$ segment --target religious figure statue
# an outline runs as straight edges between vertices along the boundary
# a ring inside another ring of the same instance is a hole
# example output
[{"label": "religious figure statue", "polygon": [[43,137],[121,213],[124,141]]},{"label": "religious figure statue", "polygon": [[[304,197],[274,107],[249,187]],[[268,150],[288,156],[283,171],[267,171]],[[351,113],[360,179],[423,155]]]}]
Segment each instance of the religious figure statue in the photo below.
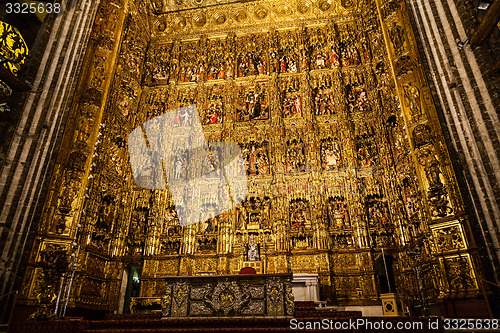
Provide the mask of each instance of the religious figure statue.
[{"label": "religious figure statue", "polygon": [[259,261],[260,259],[259,245],[256,242],[255,244],[254,235],[251,235],[250,238],[249,245],[248,243],[248,248],[247,257],[248,261]]},{"label": "religious figure statue", "polygon": [[203,122],[204,125],[216,124],[222,122],[222,105],[217,103],[213,103],[208,106],[205,112],[205,116]]},{"label": "religious figure statue", "polygon": [[232,58],[230,57],[227,59],[226,74],[227,79],[233,79],[234,77],[234,63]]},{"label": "religious figure statue", "polygon": [[392,42],[394,49],[394,51],[397,56],[400,55],[403,50],[405,39],[402,27],[394,22],[393,22],[389,32],[390,38]]},{"label": "religious figure statue", "polygon": [[257,168],[258,174],[269,174],[269,163],[268,158],[266,153],[261,151],[262,152],[257,153]]},{"label": "religious figure statue", "polygon": [[334,216],[335,224],[336,227],[340,227],[347,226],[346,221],[348,219],[345,208],[343,203],[337,202],[335,206]]},{"label": "religious figure statue", "polygon": [[332,46],[330,52],[330,64],[332,68],[337,67],[339,67],[341,64],[339,56],[334,46]]},{"label": "religious figure statue", "polygon": [[333,202],[328,202],[327,207],[327,217],[329,224],[330,227],[334,227],[335,226],[335,222],[334,211],[335,211]]},{"label": "religious figure statue", "polygon": [[184,167],[184,161],[181,155],[176,157],[175,166],[175,170],[174,177],[175,179],[179,179],[183,176],[182,175]]},{"label": "religious figure statue", "polygon": [[215,176],[215,173],[213,173],[215,170],[214,164],[213,163],[212,158],[208,153],[204,158],[202,162],[203,171],[202,171],[204,175],[209,176]]},{"label": "religious figure statue", "polygon": [[403,88],[404,90],[405,106],[409,107],[412,117],[417,117],[421,115],[422,114],[421,107],[420,96],[418,88],[409,84],[405,84]]},{"label": "religious figure statue", "polygon": [[437,188],[443,185],[440,179],[441,169],[440,171],[440,166],[438,161],[429,149],[425,148],[421,153],[419,162],[424,168],[429,185],[430,188]]},{"label": "religious figure statue", "polygon": [[332,142],[328,141],[321,145],[322,164],[323,169],[328,170],[332,170],[340,166],[341,162],[341,155],[339,146],[337,141]]},{"label": "religious figure statue", "polygon": [[310,214],[309,203],[301,199],[297,200],[292,200],[290,207],[290,220],[293,228],[297,228],[302,227],[309,228],[311,227],[310,220]]},{"label": "religious figure statue", "polygon": [[262,209],[260,215],[260,223],[261,227],[265,229],[270,228],[271,224],[270,218],[271,216],[270,212],[271,206],[271,198],[267,197],[265,197],[263,202],[262,205]]},{"label": "religious figure statue", "polygon": [[245,229],[245,228],[247,224],[248,217],[247,212],[245,206],[245,200],[238,205],[239,209],[238,208],[237,222],[236,229],[239,230]]}]

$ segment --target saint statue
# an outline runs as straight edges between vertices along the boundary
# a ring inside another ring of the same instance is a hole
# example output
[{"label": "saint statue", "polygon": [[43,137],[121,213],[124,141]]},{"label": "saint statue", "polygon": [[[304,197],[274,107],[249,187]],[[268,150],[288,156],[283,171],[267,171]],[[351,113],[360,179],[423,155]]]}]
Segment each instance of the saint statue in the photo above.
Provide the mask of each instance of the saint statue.
[{"label": "saint statue", "polygon": [[245,228],[247,223],[247,213],[243,203],[240,203],[239,206],[240,206],[237,218],[237,229],[240,230]]},{"label": "saint statue", "polygon": [[400,55],[402,51],[404,46],[405,40],[403,28],[399,25],[397,25],[394,21],[390,30],[389,33],[396,55]]},{"label": "saint statue", "polygon": [[410,108],[410,110],[412,117],[417,117],[421,115],[421,107],[420,96],[418,88],[409,84],[405,84],[403,88],[404,90],[405,105]]},{"label": "saint statue", "polygon": [[260,258],[259,247],[257,243],[255,243],[254,236],[255,235],[251,235],[250,237],[250,241],[248,245],[248,249],[247,258],[248,261],[260,261]]},{"label": "saint statue", "polygon": [[424,149],[421,154],[419,163],[423,166],[429,183],[429,187],[432,188],[441,187],[442,183],[439,176],[441,173],[440,166],[438,160],[434,156],[429,149]]}]

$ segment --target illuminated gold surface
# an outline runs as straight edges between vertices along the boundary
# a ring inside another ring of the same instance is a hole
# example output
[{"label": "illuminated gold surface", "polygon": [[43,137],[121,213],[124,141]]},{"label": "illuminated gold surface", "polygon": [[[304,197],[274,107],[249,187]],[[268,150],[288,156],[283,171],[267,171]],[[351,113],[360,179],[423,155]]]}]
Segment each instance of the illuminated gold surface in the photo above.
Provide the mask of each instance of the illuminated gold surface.
[{"label": "illuminated gold surface", "polygon": [[[75,279],[70,305],[104,309],[116,307],[123,269],[132,261],[142,264],[141,297],[165,297],[160,278],[165,275],[200,275],[237,274],[246,258],[248,239],[253,234],[259,244],[263,273],[317,273],[324,288],[322,298],[338,304],[379,304],[376,262],[382,250],[394,257],[397,286],[417,299],[418,289],[411,252],[420,244],[422,268],[429,298],[475,295],[478,291],[475,253],[471,252],[467,219],[429,89],[425,80],[403,1],[257,1],[173,12],[160,1],[151,9],[146,2],[116,1],[101,5],[91,37],[92,43],[82,71],[80,97],[72,106],[73,121],[68,124],[42,217],[34,253],[47,244],[77,240],[80,268]],[[146,191],[135,186],[128,161],[126,138],[132,129],[157,115],[188,104],[197,104],[207,140],[239,143],[247,160],[249,192],[246,202],[212,221],[179,228],[169,191]],[[250,103],[247,96],[257,96],[264,113],[254,118],[244,112]],[[33,264],[26,273],[25,290],[35,289],[36,272]],[[218,108],[221,120],[210,125],[210,108]],[[240,66],[250,54],[257,60],[254,65]],[[287,56],[286,67],[280,58]]]}]

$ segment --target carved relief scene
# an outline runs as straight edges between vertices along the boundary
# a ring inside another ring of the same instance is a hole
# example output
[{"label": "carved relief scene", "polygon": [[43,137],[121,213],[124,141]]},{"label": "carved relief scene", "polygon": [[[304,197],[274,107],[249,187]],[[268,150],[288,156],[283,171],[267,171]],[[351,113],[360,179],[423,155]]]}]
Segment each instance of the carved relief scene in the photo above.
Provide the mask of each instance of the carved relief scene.
[{"label": "carved relief scene", "polygon": [[250,34],[252,35],[238,36],[236,44],[237,56],[237,78],[259,75],[265,75],[269,74],[269,70],[268,63],[269,63],[268,56],[269,43],[267,34]]},{"label": "carved relief scene", "polygon": [[173,59],[174,55],[172,53],[174,45],[173,43],[162,45],[157,45],[154,49],[150,50],[146,62],[146,67],[145,71],[147,84],[158,85],[168,84],[170,79],[175,81],[178,71],[178,66],[177,59]]},{"label": "carved relief scene", "polygon": [[233,60],[228,51],[229,44],[228,46],[226,40],[227,39],[220,38],[216,39],[207,40],[207,57],[206,65],[203,60],[199,60],[198,71],[199,81],[223,80],[234,77],[234,67]]},{"label": "carved relief scene", "polygon": [[296,48],[297,42],[297,30],[285,30],[283,31],[277,31],[277,38],[278,42],[277,44],[278,48],[275,54],[271,53],[271,57],[277,59],[279,64],[278,70],[280,74],[289,73],[297,73],[300,71],[299,66],[299,52]]},{"label": "carved relief scene", "polygon": [[309,44],[309,52],[305,55],[311,58],[310,66],[310,70],[319,70],[328,68],[332,68],[340,66],[340,59],[331,41],[330,34],[328,30],[328,26],[322,26],[324,27],[310,28],[307,29]]},{"label": "carved relief scene", "polygon": [[301,139],[294,139],[287,141],[286,162],[286,172],[290,173],[301,172],[305,172],[306,168],[305,145]]},{"label": "carved relief scene", "polygon": [[308,201],[303,199],[295,199],[291,201],[289,206],[290,214],[290,222],[292,228],[311,228],[311,217],[310,206]]},{"label": "carved relief scene", "polygon": [[242,122],[252,120],[264,120],[269,118],[270,107],[269,104],[268,86],[267,81],[255,81],[251,84],[245,85],[236,85],[235,93],[236,122]]},{"label": "carved relief scene", "polygon": [[237,211],[236,220],[236,230],[249,229],[270,229],[272,225],[271,220],[271,198],[267,196],[250,196],[244,201],[240,204]]},{"label": "carved relief scene", "polygon": [[224,86],[215,84],[206,87],[206,99],[202,124],[207,125],[222,123],[225,115],[224,110]]},{"label": "carved relief scene", "polygon": [[324,73],[317,75],[313,76],[311,80],[314,115],[318,116],[331,115],[335,115],[340,111],[339,104],[336,100],[341,93],[340,92],[336,85],[335,79],[333,74],[325,74]]},{"label": "carved relief scene", "polygon": [[300,76],[288,76],[280,78],[280,83],[281,99],[282,113],[285,118],[292,117],[298,117],[302,116],[302,98],[300,90],[301,85],[301,81]]},{"label": "carved relief scene", "polygon": [[261,143],[256,143],[252,141],[247,143],[242,146],[242,153],[244,160],[244,165],[247,175],[265,175],[270,174],[270,166],[268,154],[268,143],[265,141]]},{"label": "carved relief scene", "polygon": [[[196,41],[187,41],[182,43],[180,49],[181,49],[178,72],[178,76],[177,80],[179,83],[188,82],[196,82],[203,81],[204,79],[206,69],[204,60],[200,58],[200,54],[204,55],[206,45],[204,45],[205,40],[198,40]],[[175,71],[177,69],[172,69]]]},{"label": "carved relief scene", "polygon": [[321,140],[321,165],[324,170],[334,170],[342,167],[342,157],[341,148],[338,140],[333,139],[329,137]]},{"label": "carved relief scene", "polygon": [[328,222],[329,227],[334,228],[350,228],[351,226],[350,220],[349,213],[345,199],[342,197],[331,197],[327,199],[326,208],[326,214]]},{"label": "carved relief scene", "polygon": [[340,63],[342,67],[358,66],[363,64],[362,53],[364,58],[369,56],[365,53],[368,51],[364,49],[362,44],[363,40],[360,31],[356,27],[356,23],[347,23],[349,24],[341,25],[337,26],[339,37],[336,45],[334,57],[332,65],[336,66],[337,61],[335,60],[338,55],[340,58]]},{"label": "carved relief scene", "polygon": [[374,200],[366,203],[366,212],[368,223],[370,227],[374,227],[387,226],[390,222],[390,217],[389,210],[387,202],[379,200]]},{"label": "carved relief scene", "polygon": [[351,86],[350,84],[345,87],[346,93],[346,101],[347,109],[349,113],[357,113],[355,112],[365,113],[371,111],[371,106],[368,99],[368,95],[366,90],[361,88]]}]

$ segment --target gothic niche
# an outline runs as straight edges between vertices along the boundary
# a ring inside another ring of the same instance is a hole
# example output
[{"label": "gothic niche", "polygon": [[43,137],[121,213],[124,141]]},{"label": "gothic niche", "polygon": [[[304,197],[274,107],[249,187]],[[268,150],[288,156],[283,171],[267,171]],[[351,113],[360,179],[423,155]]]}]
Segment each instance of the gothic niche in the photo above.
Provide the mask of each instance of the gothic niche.
[{"label": "gothic niche", "polygon": [[356,141],[356,147],[358,166],[365,167],[369,167],[377,164],[378,160],[378,154],[375,145],[371,139],[360,139]]},{"label": "gothic niche", "polygon": [[127,143],[122,137],[116,136],[110,140],[108,148],[108,157],[106,163],[109,171],[115,171],[118,175],[123,176],[123,169],[124,161],[123,154],[124,156],[123,148],[126,148]]},{"label": "gothic niche", "polygon": [[207,219],[206,217],[209,216],[214,215],[213,212],[216,211],[216,204],[203,204],[200,208],[200,216],[199,220],[204,222],[198,223],[198,233],[202,234],[206,234],[217,233],[219,226],[219,222],[220,216],[214,216]]},{"label": "gothic niche", "polygon": [[207,55],[207,64],[206,69],[204,65],[203,60],[200,60],[199,67],[199,80],[202,81],[204,80],[206,75],[206,80],[222,80],[229,76],[228,74],[228,70],[234,70],[234,68],[228,68],[225,55],[228,53],[227,50],[226,39],[218,39],[210,40],[209,43]]},{"label": "gothic niche", "polygon": [[255,241],[255,235],[251,233],[249,242],[247,248],[247,260],[250,261],[260,261],[260,246]]},{"label": "gothic niche", "polygon": [[173,175],[173,179],[187,179],[188,175],[188,173],[189,153],[187,149],[178,148],[174,150],[174,160]]},{"label": "gothic niche", "polygon": [[180,223],[178,217],[175,207],[176,206],[170,206],[166,208],[165,214],[163,220],[164,221],[162,227],[161,234],[168,236],[175,235],[179,235],[181,231]]},{"label": "gothic niche", "polygon": [[73,202],[77,195],[78,191],[78,183],[81,179],[81,174],[75,171],[67,170],[65,173],[63,185],[63,189],[60,196],[59,211],[64,215],[69,214],[72,209]]},{"label": "gothic niche", "polygon": [[212,85],[207,87],[207,99],[205,104],[205,108],[203,118],[203,125],[208,125],[222,123],[224,118],[224,97],[224,85]]},{"label": "gothic niche", "polygon": [[349,27],[347,26],[342,29],[340,38],[336,48],[336,52],[340,57],[340,62],[342,67],[358,66],[362,64],[361,56],[357,46],[357,41],[359,38],[359,36],[352,32],[357,30],[353,27]]},{"label": "gothic niche", "polygon": [[322,168],[325,170],[334,170],[340,168],[342,165],[341,149],[339,144],[337,140],[331,138],[321,139],[321,158]]},{"label": "gothic niche", "polygon": [[390,217],[389,212],[387,201],[383,201],[376,198],[371,198],[367,197],[366,206],[366,214],[368,219],[368,223],[370,228],[377,228],[377,227],[389,225],[390,221]]},{"label": "gothic niche", "polygon": [[281,78],[279,86],[281,93],[281,97],[282,113],[284,117],[301,116],[302,112],[302,102],[300,88],[300,76],[290,76],[285,78]]},{"label": "gothic niche", "polygon": [[217,240],[216,236],[201,236],[203,237],[198,237],[196,243],[196,251],[202,253],[211,253],[216,252],[217,248]]},{"label": "gothic niche", "polygon": [[351,228],[349,214],[346,203],[345,199],[342,197],[329,197],[327,203],[327,214],[328,223],[329,227],[334,228]]},{"label": "gothic niche", "polygon": [[307,31],[305,28],[300,28],[299,31],[299,37],[300,45],[298,46],[299,50],[300,58],[300,69],[299,67],[300,72],[305,72],[309,71],[310,67],[310,55],[311,51],[309,45],[307,45],[308,40]]},{"label": "gothic niche", "polygon": [[278,32],[278,43],[279,47],[277,55],[270,54],[272,57],[276,57],[279,61],[279,73],[297,73],[298,71],[299,56],[296,51],[297,40],[296,31],[294,30],[289,30],[285,31]]},{"label": "gothic niche", "polygon": [[373,127],[369,123],[360,121],[356,124],[355,133],[355,140],[356,154],[358,166],[363,167],[370,167],[378,164],[379,160],[379,156],[377,148],[374,142],[375,133]]},{"label": "gothic niche", "polygon": [[267,196],[260,197],[256,196],[252,196],[247,199],[241,203],[238,207],[237,212],[236,230],[249,229],[269,229],[272,227],[271,220],[271,198]]},{"label": "gothic niche", "polygon": [[111,229],[115,216],[114,208],[115,198],[110,195],[105,195],[101,200],[99,208],[97,213],[97,217],[95,223],[91,229],[90,245],[102,251],[106,251],[108,247],[110,239],[110,233]]},{"label": "gothic niche", "polygon": [[404,51],[406,42],[403,28],[398,24],[395,23],[397,22],[392,22],[392,24],[388,30],[389,30],[389,36],[391,40],[395,55],[400,56]]},{"label": "gothic niche", "polygon": [[432,138],[431,134],[431,130],[429,126],[425,124],[421,124],[417,126],[416,126],[413,132],[412,138],[415,148],[419,148],[431,143]]},{"label": "gothic niche", "polygon": [[140,206],[135,208],[132,212],[130,227],[128,233],[127,237],[125,242],[128,249],[128,254],[133,255],[142,253],[144,249],[146,234],[146,230],[149,214],[149,208]]},{"label": "gothic niche", "polygon": [[415,185],[409,177],[405,177],[402,181],[402,189],[401,191],[405,205],[407,217],[411,221],[415,219],[418,219],[419,207],[418,195],[415,189]]},{"label": "gothic niche", "polygon": [[294,199],[290,201],[290,222],[292,228],[307,228],[305,229],[311,228],[311,217],[310,206],[308,201],[304,199]]},{"label": "gothic niche", "polygon": [[243,86],[245,85],[237,86],[236,91],[236,121],[241,122],[252,120],[263,120],[269,118],[269,102],[267,90],[267,81],[257,82],[253,85]]},{"label": "gothic niche", "polygon": [[313,240],[313,236],[310,234],[303,232],[303,230],[301,230],[297,233],[293,233],[290,238],[291,248],[295,250],[304,250],[309,249],[314,246]]},{"label": "gothic niche", "polygon": [[407,108],[409,108],[412,118],[417,119],[423,115],[419,89],[410,83],[408,83],[403,85],[404,103]]},{"label": "gothic niche", "polygon": [[312,77],[312,95],[314,107],[314,114],[317,116],[329,115],[333,115],[337,113],[336,109],[337,109],[334,96],[336,94],[332,88],[334,80],[333,76],[329,74],[321,75]]},{"label": "gothic niche", "polygon": [[174,255],[179,254],[180,248],[180,243],[181,245],[180,238],[167,237],[169,238],[162,239],[160,242],[160,252],[161,254],[165,254]]},{"label": "gothic niche", "polygon": [[161,233],[160,240],[160,253],[162,254],[175,255],[179,253],[181,246],[181,229],[180,224],[176,210],[175,205],[169,205],[164,209],[163,215],[160,233]]},{"label": "gothic niche", "polygon": [[248,143],[239,145],[242,147],[242,155],[244,160],[246,173],[253,176],[258,175],[266,175],[270,173],[270,168],[269,163],[268,152],[267,148],[268,144],[265,140],[261,143],[255,143],[253,140]]},{"label": "gothic niche", "polygon": [[203,157],[202,162],[202,173],[206,179],[207,178],[219,177],[221,172],[221,147],[214,145],[210,145],[210,152]]},{"label": "gothic niche", "polygon": [[[200,55],[200,53],[204,51],[200,45],[204,42],[201,40],[197,41],[191,41],[183,42],[181,48],[182,49],[180,61],[180,67],[178,77],[178,82],[197,82],[203,80],[204,71],[203,63],[199,63],[198,58]],[[201,78],[199,77],[201,72]]]},{"label": "gothic niche", "polygon": [[109,232],[112,226],[114,218],[114,198],[110,195],[106,195],[102,198],[100,206],[98,211],[97,220],[95,224],[96,229],[103,230]]},{"label": "gothic niche", "polygon": [[245,200],[241,202],[240,202],[236,208],[236,230],[241,230],[246,229],[248,222],[248,215],[247,211],[246,206],[247,201]]},{"label": "gothic niche", "polygon": [[352,247],[354,243],[353,240],[352,234],[341,229],[340,230],[331,234],[332,247],[337,248],[343,248]]},{"label": "gothic niche", "polygon": [[193,122],[193,120],[187,109],[182,109],[184,110],[176,110],[175,112],[174,123],[174,127],[186,127],[190,126]]},{"label": "gothic niche", "polygon": [[161,45],[151,50],[148,56],[148,60],[146,62],[146,84],[159,85],[168,84],[171,74],[176,66],[176,64],[170,62],[171,53],[173,44],[168,44],[166,45]]},{"label": "gothic niche", "polygon": [[394,242],[394,235],[393,228],[390,228],[386,226],[385,226],[378,228],[371,231],[370,234],[371,238],[372,246],[377,247],[386,247],[390,246],[395,243]]},{"label": "gothic niche", "polygon": [[145,101],[146,107],[145,106],[146,114],[146,120],[148,120],[165,113],[169,110],[167,106],[169,97],[169,89],[162,90],[154,91],[147,97],[147,100]]},{"label": "gothic niche", "polygon": [[140,27],[138,21],[131,15],[129,16],[128,25],[126,31],[126,36],[122,44],[122,48],[120,58],[120,65],[126,67],[125,72],[132,74],[136,79],[141,80],[141,71],[144,58],[144,51],[147,47],[147,39],[140,35],[144,32]]},{"label": "gothic niche", "polygon": [[267,36],[260,34],[251,34],[253,35],[242,36],[237,39],[237,48],[238,52],[237,57],[237,77],[243,77],[257,75],[266,75],[269,73],[268,64],[268,55],[267,57],[268,43]]},{"label": "gothic niche", "polygon": [[427,193],[431,210],[432,217],[444,217],[452,213],[453,209],[450,205],[447,189],[443,183],[440,175],[442,174],[440,163],[430,148],[422,148],[419,152],[419,163],[424,169],[428,185],[428,189]]},{"label": "gothic niche", "polygon": [[306,172],[306,164],[304,143],[301,139],[294,139],[287,141],[287,146],[288,148],[286,152],[286,170],[288,173],[301,172]]},{"label": "gothic niche", "polygon": [[116,106],[117,110],[122,116],[127,117],[131,112],[131,110],[136,110],[136,102],[138,93],[133,86],[135,86],[134,82],[129,79],[124,77],[119,84],[119,90],[118,94],[116,98]]},{"label": "gothic niche", "polygon": [[[328,38],[327,40],[328,33],[326,25],[325,27],[317,28],[308,30],[309,34],[310,54],[309,54],[312,60],[311,63],[311,70],[317,70],[321,69],[330,68],[331,64],[330,54],[330,50],[328,46]],[[338,63],[338,56],[337,61]]]},{"label": "gothic niche", "polygon": [[362,112],[367,112],[371,111],[371,107],[368,101],[367,93],[365,89],[357,88],[350,84],[345,87],[347,103],[347,109],[349,113]]},{"label": "gothic niche", "polygon": [[440,164],[430,149],[425,148],[420,151],[419,158],[419,163],[423,166],[428,183],[429,187],[429,193],[435,192],[444,187],[440,177],[441,171]]},{"label": "gothic niche", "polygon": [[[190,88],[187,88],[179,91],[179,94],[177,98],[178,102],[178,108],[183,108],[181,107],[192,105],[197,103],[197,98],[198,92],[195,86]],[[190,119],[183,120],[180,116],[180,114],[178,118],[176,115],[174,126],[188,126],[191,124]],[[190,121],[184,124],[182,123],[187,120],[189,120]]]}]

